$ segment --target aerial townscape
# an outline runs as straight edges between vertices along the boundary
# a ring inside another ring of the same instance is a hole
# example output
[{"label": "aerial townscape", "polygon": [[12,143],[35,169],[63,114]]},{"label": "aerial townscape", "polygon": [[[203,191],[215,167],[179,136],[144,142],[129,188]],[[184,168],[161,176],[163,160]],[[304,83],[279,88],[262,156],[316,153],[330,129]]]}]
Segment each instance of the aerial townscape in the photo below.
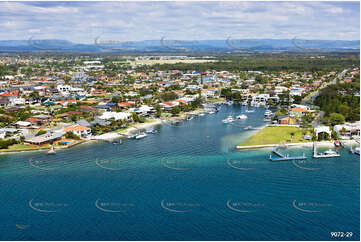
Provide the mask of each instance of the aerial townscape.
[{"label": "aerial townscape", "polygon": [[360,241],[360,1],[354,1],[141,1],[0,1],[0,125],[0,241],[344,241]]},{"label": "aerial townscape", "polygon": [[[156,56],[75,56],[10,55],[1,57],[0,78],[1,90],[0,94],[1,116],[0,143],[2,152],[12,152],[45,149],[61,149],[92,140],[113,140],[117,138],[143,138],[153,130],[152,126],[166,123],[177,125],[198,116],[215,114],[223,104],[240,104],[239,115],[230,115],[222,122],[230,124],[240,120],[246,120],[248,112],[253,112],[260,107],[266,108],[263,129],[238,146],[239,149],[283,143],[298,143],[324,140],[328,141],[351,140],[359,141],[360,129],[360,118],[359,67],[355,64],[351,64],[344,69],[312,71],[233,70],[234,66],[225,64],[218,57]],[[329,57],[307,55],[303,59],[324,59]],[[195,59],[200,63],[200,70],[191,65]],[[260,128],[245,125],[244,130]],[[212,69],[221,61],[220,68]],[[173,66],[166,61],[173,60]]]}]

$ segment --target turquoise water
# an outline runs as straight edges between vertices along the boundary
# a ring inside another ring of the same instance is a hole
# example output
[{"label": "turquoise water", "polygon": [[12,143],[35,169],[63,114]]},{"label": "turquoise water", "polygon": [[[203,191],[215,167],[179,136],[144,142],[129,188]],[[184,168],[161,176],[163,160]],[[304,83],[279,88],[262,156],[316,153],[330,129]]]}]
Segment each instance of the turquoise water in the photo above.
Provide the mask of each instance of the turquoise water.
[{"label": "turquoise water", "polygon": [[[0,156],[0,219],[0,240],[335,240],[329,232],[353,232],[352,236],[344,240],[359,240],[359,157],[341,149],[341,158],[322,159],[318,160],[310,158],[304,161],[271,163],[268,159],[270,149],[237,151],[233,148],[256,131],[242,130],[247,125],[262,126],[264,109],[260,108],[254,113],[248,113],[248,120],[229,125],[220,122],[231,113],[238,115],[242,106],[222,106],[220,113],[195,118],[175,127],[167,125],[157,127],[160,132],[140,140],[125,140],[121,146],[103,142],[81,145],[59,152],[53,157],[40,152]],[[311,148],[300,147],[281,151],[290,154],[311,156]]]}]

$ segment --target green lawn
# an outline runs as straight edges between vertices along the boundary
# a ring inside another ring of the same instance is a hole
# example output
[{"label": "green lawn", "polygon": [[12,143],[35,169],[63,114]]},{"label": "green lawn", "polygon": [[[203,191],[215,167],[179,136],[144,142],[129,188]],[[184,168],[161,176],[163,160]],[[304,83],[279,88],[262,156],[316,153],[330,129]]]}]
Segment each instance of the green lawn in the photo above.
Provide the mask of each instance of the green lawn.
[{"label": "green lawn", "polygon": [[[242,146],[255,145],[274,144],[278,144],[282,142],[287,143],[293,143],[308,142],[310,141],[303,140],[303,131],[306,129],[302,129],[297,127],[292,127],[286,126],[282,127],[278,126],[279,127],[266,127],[247,139],[242,143],[239,145]],[[294,135],[291,141],[291,132],[294,132]],[[307,135],[310,135],[310,132],[308,132]]]}]

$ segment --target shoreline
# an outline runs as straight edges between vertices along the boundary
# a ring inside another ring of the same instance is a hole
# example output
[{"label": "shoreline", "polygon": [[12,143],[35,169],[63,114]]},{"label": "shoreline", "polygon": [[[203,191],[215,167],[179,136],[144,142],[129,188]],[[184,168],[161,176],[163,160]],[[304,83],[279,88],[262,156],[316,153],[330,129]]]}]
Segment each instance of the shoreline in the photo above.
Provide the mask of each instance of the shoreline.
[{"label": "shoreline", "polygon": [[[111,141],[117,139],[122,138],[129,135],[138,130],[144,129],[159,125],[163,125],[165,121],[167,122],[178,119],[183,119],[186,115],[193,114],[197,114],[205,111],[202,109],[198,109],[187,113],[183,113],[176,117],[171,117],[163,119],[154,119],[154,121],[147,123],[136,123],[124,130],[119,132],[114,132],[116,131],[106,133],[99,135],[93,136],[88,139],[82,140],[73,144],[66,146],[61,146],[55,147],[54,145],[54,150],[58,150],[67,149],[77,145],[100,141]],[[37,147],[32,149],[31,148],[27,149],[10,150],[6,150],[0,151],[0,155],[19,153],[30,152],[40,152],[47,151],[51,148],[47,147]]]},{"label": "shoreline", "polygon": [[[242,146],[239,145],[235,147],[237,148],[235,149],[240,150],[259,149],[273,148],[280,145],[281,144],[266,144],[262,145],[258,145]],[[302,143],[289,143],[283,144],[287,147],[298,146],[303,146],[312,147],[314,142],[306,142]],[[322,142],[317,142],[317,146],[320,147],[334,147],[334,142],[328,141],[320,141]],[[344,143],[347,145],[355,145],[359,144],[355,141],[357,140],[342,140],[340,141]]]}]

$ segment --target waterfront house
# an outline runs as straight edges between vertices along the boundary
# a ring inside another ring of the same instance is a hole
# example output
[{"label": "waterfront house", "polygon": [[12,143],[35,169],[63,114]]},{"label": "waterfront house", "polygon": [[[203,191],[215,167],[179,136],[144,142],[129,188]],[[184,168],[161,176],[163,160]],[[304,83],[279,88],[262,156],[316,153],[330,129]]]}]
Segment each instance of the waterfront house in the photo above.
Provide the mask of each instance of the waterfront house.
[{"label": "waterfront house", "polygon": [[88,137],[91,133],[91,129],[88,127],[83,126],[78,124],[70,126],[64,128],[64,132],[71,132],[82,138],[84,138]]},{"label": "waterfront house", "polygon": [[278,123],[282,125],[296,125],[297,123],[295,119],[291,117],[287,116],[281,116],[279,117],[278,118]]}]

